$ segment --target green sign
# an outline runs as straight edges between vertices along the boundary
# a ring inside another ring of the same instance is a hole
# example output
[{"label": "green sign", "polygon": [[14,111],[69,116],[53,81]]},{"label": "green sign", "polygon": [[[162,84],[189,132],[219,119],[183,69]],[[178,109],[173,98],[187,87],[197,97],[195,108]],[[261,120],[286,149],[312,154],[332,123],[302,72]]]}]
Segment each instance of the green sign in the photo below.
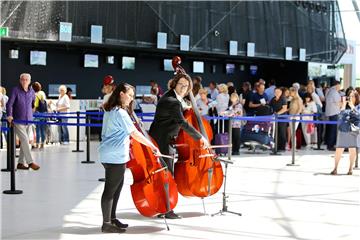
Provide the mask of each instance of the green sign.
[{"label": "green sign", "polygon": [[0,27],[0,37],[7,37],[9,32],[8,29],[9,31],[8,27]]}]

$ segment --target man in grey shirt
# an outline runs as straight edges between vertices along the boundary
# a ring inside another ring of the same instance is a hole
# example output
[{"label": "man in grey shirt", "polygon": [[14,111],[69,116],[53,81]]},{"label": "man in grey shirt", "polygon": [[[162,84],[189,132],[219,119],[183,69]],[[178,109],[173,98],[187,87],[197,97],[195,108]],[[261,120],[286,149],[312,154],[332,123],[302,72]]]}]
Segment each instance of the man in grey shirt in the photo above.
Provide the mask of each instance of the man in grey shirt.
[{"label": "man in grey shirt", "polygon": [[[338,115],[340,112],[341,100],[341,96],[339,92],[340,90],[340,82],[338,81],[334,81],[333,85],[327,93],[325,97],[326,103],[325,110],[325,114],[329,119],[329,121],[337,121],[338,119]],[[326,127],[326,139],[327,149],[332,151],[335,150],[335,147],[337,135],[337,125],[333,124],[327,124]]]}]

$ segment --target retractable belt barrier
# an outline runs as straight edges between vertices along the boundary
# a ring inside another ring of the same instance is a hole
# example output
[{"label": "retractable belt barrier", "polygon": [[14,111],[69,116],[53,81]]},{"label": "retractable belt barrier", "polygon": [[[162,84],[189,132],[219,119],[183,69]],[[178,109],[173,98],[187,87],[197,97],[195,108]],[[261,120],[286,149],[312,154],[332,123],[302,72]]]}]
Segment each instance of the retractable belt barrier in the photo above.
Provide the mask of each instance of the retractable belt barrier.
[{"label": "retractable belt barrier", "polygon": [[[104,118],[101,117],[105,112],[68,112],[46,113],[37,113],[33,115],[36,118],[44,118],[45,121],[28,121],[14,120],[14,124],[24,124],[47,125],[70,126],[77,126],[77,148],[72,152],[82,152],[84,151],[79,149],[79,127],[86,127],[87,145],[86,151],[87,153],[86,161],[82,161],[82,163],[94,163],[94,161],[90,161],[90,127],[102,127],[102,123],[90,123],[90,120],[96,120],[100,121]],[[320,114],[302,114],[300,115],[279,115],[257,116],[236,116],[232,117],[226,116],[216,116],[218,117],[204,116],[208,120],[220,120],[243,121],[266,122],[275,122],[275,128],[278,122],[290,122],[294,133],[295,131],[295,122],[321,124],[337,124],[337,121],[304,120],[301,119],[302,117],[309,116],[317,117]],[[11,189],[2,192],[6,194],[21,194],[22,190],[16,190],[15,183],[15,134],[13,126],[6,127],[1,127],[1,132],[7,132],[7,168],[1,171],[8,171],[11,173],[10,180]],[[76,119],[76,123],[71,123],[46,121],[48,119]],[[288,166],[295,166],[295,144],[292,145],[292,162]],[[154,117],[156,113],[139,113],[138,116],[143,119],[143,117]],[[152,122],[152,119],[144,119],[143,122]],[[80,119],[85,119],[87,123],[80,123]],[[292,142],[294,143],[295,138],[295,134],[292,135]],[[275,146],[275,154],[277,151],[277,146]],[[277,142],[277,135],[275,135],[276,140]],[[274,145],[277,145],[276,141]],[[356,168],[357,166],[357,160],[356,162]]]}]

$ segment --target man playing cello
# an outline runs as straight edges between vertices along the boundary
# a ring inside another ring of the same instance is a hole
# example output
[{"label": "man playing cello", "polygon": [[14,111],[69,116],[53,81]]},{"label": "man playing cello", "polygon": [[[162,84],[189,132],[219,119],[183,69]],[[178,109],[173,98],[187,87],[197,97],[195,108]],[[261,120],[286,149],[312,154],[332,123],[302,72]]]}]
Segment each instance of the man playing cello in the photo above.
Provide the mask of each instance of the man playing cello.
[{"label": "man playing cello", "polygon": [[[169,155],[173,153],[172,146],[171,146],[178,134],[180,129],[181,128],[193,138],[201,141],[204,147],[210,147],[209,143],[206,138],[186,121],[183,115],[183,112],[187,105],[187,104],[183,98],[191,91],[192,87],[191,79],[188,74],[178,73],[171,81],[169,88],[170,88],[160,99],[157,105],[154,120],[150,128],[149,134],[157,143],[162,154]],[[172,159],[164,159],[171,173],[174,174],[174,163]],[[171,219],[177,219],[181,217],[172,211],[165,214],[165,217]]]}]

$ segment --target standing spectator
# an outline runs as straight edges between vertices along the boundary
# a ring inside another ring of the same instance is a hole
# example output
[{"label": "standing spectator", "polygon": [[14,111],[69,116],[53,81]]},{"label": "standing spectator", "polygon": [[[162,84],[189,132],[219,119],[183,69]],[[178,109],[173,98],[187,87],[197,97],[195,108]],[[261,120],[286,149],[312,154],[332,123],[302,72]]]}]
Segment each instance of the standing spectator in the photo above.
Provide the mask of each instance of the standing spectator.
[{"label": "standing spectator", "polygon": [[200,85],[200,88],[203,88],[201,81],[202,83],[202,77],[200,76],[194,76],[192,79],[193,85],[198,84]]},{"label": "standing spectator", "polygon": [[73,90],[69,87],[67,87],[67,92],[66,93],[71,101],[72,98],[73,100],[72,92]]},{"label": "standing spectator", "polygon": [[[342,129],[339,125],[339,130],[337,136],[336,148],[335,157],[335,165],[333,171],[330,173],[333,175],[337,175],[337,171],[338,165],[345,147],[349,149],[349,154],[350,164],[349,169],[347,175],[352,175],[353,168],[356,157],[356,149],[360,147],[360,135],[358,132],[342,131]],[[347,114],[351,111],[356,111],[358,114],[360,111],[360,96],[356,91],[352,91],[349,95],[347,101],[343,101],[342,103],[340,116]],[[340,121],[340,125],[345,123]],[[343,117],[339,118],[343,120]]]},{"label": "standing spectator", "polygon": [[[340,112],[341,102],[341,97],[339,93],[340,89],[340,83],[339,81],[335,81],[334,80],[333,85],[327,93],[325,97],[326,101],[325,111],[325,115],[328,117],[329,121],[336,121],[338,120],[338,116]],[[335,148],[336,141],[337,135],[337,126],[333,124],[327,124],[326,127],[326,131],[327,149],[334,152]]]},{"label": "standing spectator", "polygon": [[159,100],[160,98],[164,93],[161,87],[153,80],[151,80],[150,83],[150,85],[153,90],[153,92],[155,92],[157,97],[158,97]]},{"label": "standing spectator", "polygon": [[207,97],[208,92],[207,91],[207,90],[203,88],[199,90],[199,93],[200,99],[199,99],[196,101],[197,105],[198,108],[201,113],[201,115],[208,115],[209,113],[209,104],[211,100]]},{"label": "standing spectator", "polygon": [[[0,101],[2,105],[0,115],[0,121],[3,117],[5,120],[7,116],[6,111],[6,105],[8,101],[9,98],[8,97],[6,94],[6,90],[5,88],[0,86],[0,95],[2,96]],[[4,136],[2,135],[4,134],[5,136],[5,140],[6,138],[6,132],[1,132],[0,137]],[[0,126],[1,128],[2,123],[1,121]]]},{"label": "standing spectator", "polygon": [[[229,103],[229,99],[228,88],[226,84],[219,84],[218,87],[219,94],[217,95],[216,100],[216,104],[215,106],[217,113],[219,116],[224,115],[224,112],[228,109]],[[225,123],[221,125],[219,130],[222,132],[224,132],[228,130],[228,120],[223,120],[224,122]]]},{"label": "standing spectator", "polygon": [[294,133],[292,128],[290,125],[290,136],[291,136],[295,135],[295,142],[292,142],[292,143],[296,148],[296,130],[299,124],[299,122],[295,120],[297,120],[300,120],[300,114],[303,110],[303,102],[298,93],[298,90],[294,87],[292,87],[288,90],[290,90],[290,95],[291,99],[289,109],[289,114],[292,115],[297,115],[292,117],[289,119],[294,119],[295,121],[295,126]]},{"label": "standing spectator", "polygon": [[[302,126],[302,130],[306,144],[306,148],[309,149],[311,148],[311,143],[313,142],[317,142],[317,137],[314,123],[306,123],[302,122],[301,125]],[[314,100],[311,93],[307,92],[304,96],[303,101],[304,99],[304,107],[302,113],[306,115],[310,115],[318,112],[318,109]],[[311,121],[315,120],[313,116],[302,116],[302,120]]]},{"label": "standing spectator", "polygon": [[[242,121],[238,120],[233,120],[232,123],[232,155],[239,155],[240,147],[240,139],[241,127]],[[226,116],[235,117],[244,115],[243,114],[243,108],[240,102],[240,99],[237,93],[232,93],[230,97],[231,104],[228,109],[225,113]]]},{"label": "standing spectator", "polygon": [[[264,107],[269,101],[268,97],[264,91],[265,91],[265,86],[263,83],[259,83],[259,81],[256,85],[256,92],[252,94],[251,99],[249,103],[249,110],[251,115],[253,115],[262,110]],[[248,114],[249,116],[249,113]]]},{"label": "standing spectator", "polygon": [[6,117],[6,106],[9,99],[9,98],[6,94],[6,90],[5,88],[0,86],[0,92],[2,95],[2,104],[3,102],[2,109],[2,115],[5,119]]},{"label": "standing spectator", "polygon": [[245,82],[242,84],[241,93],[239,97],[242,99],[242,100],[243,110],[244,108],[246,115],[248,111],[249,113],[249,103],[251,99],[252,93],[251,86],[250,82]]},{"label": "standing spectator", "polygon": [[217,89],[217,85],[213,80],[211,83],[210,81],[209,87],[209,91],[210,97],[212,101],[216,100],[216,98],[219,93]]},{"label": "standing spectator", "polygon": [[[31,75],[27,73],[22,73],[20,76],[20,85],[19,85],[13,89],[9,100],[7,104],[7,119],[10,125],[15,121],[33,121],[33,116],[32,105],[35,99],[35,92],[30,86],[31,79]],[[34,162],[30,152],[29,141],[29,132],[32,124],[20,123],[14,123],[15,132],[18,136],[20,141],[20,151],[19,160],[17,165],[17,169],[21,169],[26,170],[30,168],[37,171],[40,167]],[[28,166],[25,165],[25,161],[26,162]]]},{"label": "standing spectator", "polygon": [[[35,92],[34,112],[37,114],[42,114],[47,112],[48,111],[45,93],[42,91],[42,87],[40,83],[38,82],[34,82],[33,84],[33,88]],[[41,123],[36,125],[36,141],[35,148],[38,148],[43,149],[44,147],[45,137],[46,127],[45,122],[46,124],[46,118],[42,117],[36,117],[36,121],[38,121]]]},{"label": "standing spectator", "polygon": [[227,85],[223,84],[219,84],[218,87],[219,94],[217,95],[216,100],[216,109],[218,114],[221,115],[222,115],[223,112],[227,110],[229,102],[229,98],[228,89]]},{"label": "standing spectator", "polygon": [[104,77],[103,82],[102,92],[104,95],[103,99],[102,106],[107,102],[111,95],[115,87],[114,80],[114,78],[110,75],[108,75]]},{"label": "standing spectator", "polygon": [[[0,120],[2,119],[3,114],[5,107],[5,100],[3,95],[1,91],[0,92]],[[1,123],[3,122],[0,121],[0,126],[1,128]]]},{"label": "standing spectator", "polygon": [[[59,112],[69,112],[70,106],[70,100],[68,96],[66,93],[67,89],[65,85],[61,85],[59,88],[59,96],[58,100],[56,104],[56,111]],[[69,134],[67,125],[61,125],[60,128],[60,137],[62,144],[66,145],[69,144]],[[60,118],[60,123],[66,124],[68,123],[68,119],[66,118]],[[65,115],[60,115],[63,116],[67,116]]]},{"label": "standing spectator", "polygon": [[[274,96],[271,100],[269,104],[271,107],[274,113],[278,115],[284,115],[288,110],[288,108],[286,99],[283,95],[282,89],[277,87],[276,87],[274,91]],[[278,122],[278,130],[277,128],[278,134],[278,143],[277,150],[281,151],[285,151],[285,149],[287,141],[286,137],[287,123],[285,122]]]},{"label": "standing spectator", "polygon": [[200,99],[199,90],[201,89],[201,85],[198,83],[194,83],[193,85],[192,92],[196,102],[198,99]]},{"label": "standing spectator", "polygon": [[275,95],[275,93],[274,92],[276,88],[276,84],[275,79],[271,79],[269,83],[269,87],[265,89],[265,92],[269,99],[269,101],[273,99]]}]

